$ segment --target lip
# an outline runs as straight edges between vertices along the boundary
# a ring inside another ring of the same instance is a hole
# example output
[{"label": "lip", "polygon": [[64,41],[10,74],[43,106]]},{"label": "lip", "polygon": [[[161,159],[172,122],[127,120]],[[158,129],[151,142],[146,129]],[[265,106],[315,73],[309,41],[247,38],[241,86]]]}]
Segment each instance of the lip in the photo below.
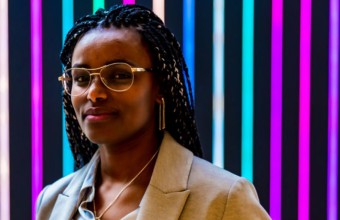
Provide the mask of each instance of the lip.
[{"label": "lip", "polygon": [[118,114],[119,113],[115,110],[98,107],[91,107],[86,110],[83,115],[83,119],[86,120],[93,122],[95,122],[104,121],[109,119]]}]

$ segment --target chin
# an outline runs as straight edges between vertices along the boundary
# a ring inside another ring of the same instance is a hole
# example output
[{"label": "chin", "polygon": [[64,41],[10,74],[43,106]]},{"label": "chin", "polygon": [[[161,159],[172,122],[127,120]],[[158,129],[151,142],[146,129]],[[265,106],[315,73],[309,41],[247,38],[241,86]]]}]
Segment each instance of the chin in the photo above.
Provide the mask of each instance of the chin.
[{"label": "chin", "polygon": [[103,133],[104,132],[88,132],[84,131],[85,134],[88,139],[93,143],[99,145],[105,143],[107,143],[109,141],[107,137],[108,137],[108,135]]}]

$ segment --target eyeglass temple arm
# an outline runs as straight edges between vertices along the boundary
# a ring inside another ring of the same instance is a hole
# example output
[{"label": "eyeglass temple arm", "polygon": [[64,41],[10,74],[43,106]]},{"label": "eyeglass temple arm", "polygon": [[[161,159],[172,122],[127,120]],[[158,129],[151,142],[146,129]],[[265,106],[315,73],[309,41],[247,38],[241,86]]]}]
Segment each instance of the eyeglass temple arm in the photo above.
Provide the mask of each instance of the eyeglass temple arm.
[{"label": "eyeglass temple arm", "polygon": [[58,79],[58,81],[62,82],[63,81],[67,80],[68,81],[72,79],[69,77],[59,76]]},{"label": "eyeglass temple arm", "polygon": [[151,73],[152,69],[153,68],[147,68],[135,67],[131,67],[131,70],[134,72],[149,72],[150,71]]}]

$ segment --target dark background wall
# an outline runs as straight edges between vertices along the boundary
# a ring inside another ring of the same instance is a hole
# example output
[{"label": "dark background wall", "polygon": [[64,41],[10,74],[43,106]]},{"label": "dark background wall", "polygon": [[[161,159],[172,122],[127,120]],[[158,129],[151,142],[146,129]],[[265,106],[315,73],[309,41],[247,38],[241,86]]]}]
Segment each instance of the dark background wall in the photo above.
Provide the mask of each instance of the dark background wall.
[{"label": "dark background wall", "polygon": [[[10,109],[10,149],[11,219],[28,219],[31,215],[31,150],[30,43],[30,2],[23,0],[10,0],[9,5],[9,25]],[[310,154],[311,168],[310,185],[310,219],[326,219],[327,160],[328,62],[328,36],[329,2],[324,0],[313,0],[312,19],[311,94],[311,123]],[[297,219],[298,146],[299,40],[300,3],[296,0],[284,0],[283,71],[283,116],[282,147],[283,151],[282,196],[282,219]],[[62,44],[61,1],[43,1],[43,153],[43,184],[46,185],[53,182],[62,176],[62,121],[61,88],[56,78],[62,70],[58,57]],[[267,0],[255,0],[254,68],[254,184],[257,189],[262,205],[269,211],[269,191],[270,85],[271,1]],[[242,0],[226,0],[225,5],[225,148],[225,168],[239,175],[241,174],[241,113],[242,31]],[[212,39],[213,6],[211,1],[198,0],[195,7],[196,21],[195,30],[195,68],[196,88],[195,95],[197,120],[206,159],[211,161],[212,155]],[[182,43],[182,0],[172,0],[165,3],[165,20],[168,27],[174,32],[178,39]],[[92,12],[92,0],[74,0],[75,20],[85,14]],[[142,4],[148,7],[152,6],[152,0],[137,0],[137,4]],[[122,2],[106,0],[106,5]]]}]

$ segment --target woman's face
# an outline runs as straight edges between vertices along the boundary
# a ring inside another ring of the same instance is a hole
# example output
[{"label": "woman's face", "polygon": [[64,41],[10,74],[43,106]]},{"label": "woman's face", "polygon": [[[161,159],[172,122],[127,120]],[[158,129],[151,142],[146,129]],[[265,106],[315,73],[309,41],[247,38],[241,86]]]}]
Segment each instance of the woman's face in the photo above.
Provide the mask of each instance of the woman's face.
[{"label": "woman's face", "polygon": [[[100,145],[111,145],[116,146],[144,135],[149,132],[155,132],[155,106],[160,97],[158,94],[158,87],[152,72],[136,72],[134,76],[134,82],[130,89],[124,92],[117,92],[109,90],[100,80],[98,76],[93,77],[92,81],[88,89],[83,95],[71,97],[72,102],[77,118],[82,129],[86,136],[93,142]],[[109,28],[99,28],[89,31],[80,39],[75,48],[72,58],[72,67],[96,68],[116,62],[124,62],[129,64],[134,67],[151,68],[152,63],[149,53],[140,36],[136,30],[129,28],[120,28],[111,27]]]}]

